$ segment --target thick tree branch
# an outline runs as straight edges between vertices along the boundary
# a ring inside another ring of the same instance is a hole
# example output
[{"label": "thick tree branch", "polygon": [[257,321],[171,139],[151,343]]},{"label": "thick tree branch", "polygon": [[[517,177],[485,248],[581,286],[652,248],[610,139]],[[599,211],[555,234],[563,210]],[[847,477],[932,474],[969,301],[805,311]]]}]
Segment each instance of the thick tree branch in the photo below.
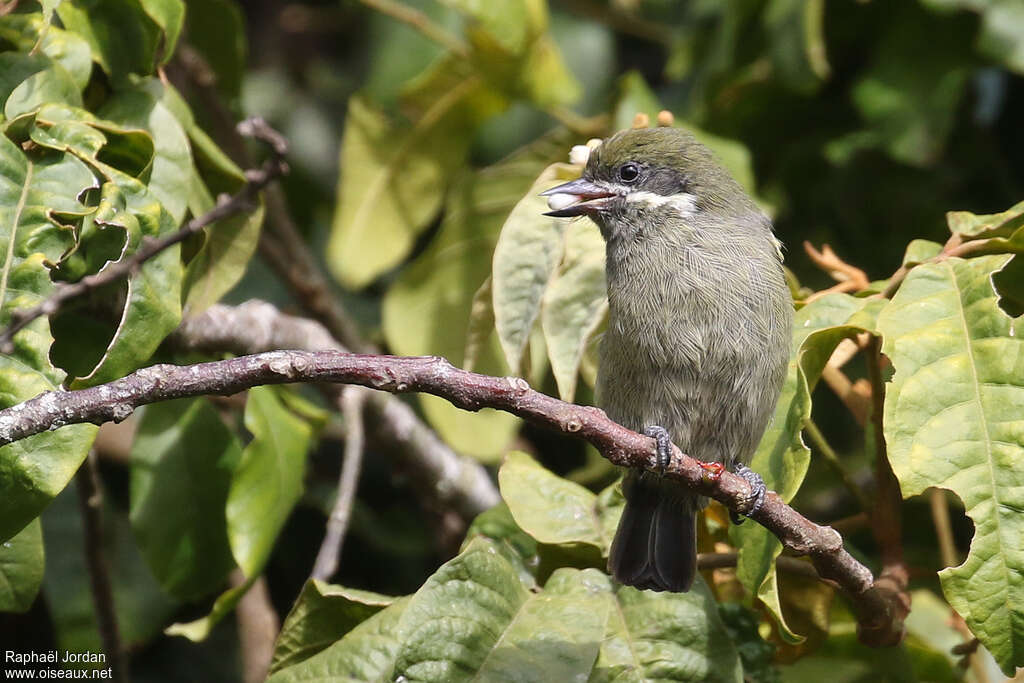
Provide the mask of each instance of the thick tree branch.
[{"label": "thick tree branch", "polygon": [[[379,356],[325,352],[277,351],[188,366],[158,365],[146,368],[118,380],[84,390],[49,392],[0,412],[0,445],[67,424],[124,420],[138,406],[171,399],[210,394],[232,394],[256,385],[302,382],[326,382],[355,384],[393,393],[425,392],[443,398],[468,411],[492,408],[512,413],[534,424],[586,439],[615,465],[656,470],[655,441],[612,422],[600,409],[569,404],[531,389],[525,380],[513,377],[492,377],[460,370],[442,358]],[[871,572],[844,550],[841,537],[832,529],[812,523],[787,505],[773,492],[753,517],[797,554],[809,556],[820,576],[841,586],[856,606],[862,641],[875,646],[897,643],[903,634],[903,610],[895,592],[875,586]],[[704,465],[675,449],[664,474],[738,512],[746,509],[752,490],[740,476]]]},{"label": "thick tree branch", "polygon": [[[485,468],[473,459],[457,454],[428,427],[408,404],[389,394],[368,391],[364,412],[368,440],[378,450],[391,454],[408,477],[413,487],[430,507],[456,511],[465,521],[498,503],[500,496]],[[238,306],[214,305],[201,315],[186,319],[174,336],[174,342],[189,350],[216,352],[228,351],[241,355],[286,348],[316,351],[324,350],[347,351],[322,324],[308,319],[283,314],[271,304],[260,301],[250,301]],[[338,385],[321,385],[332,402],[337,402],[340,392]]]},{"label": "thick tree branch", "polygon": [[166,249],[185,240],[215,222],[252,209],[254,200],[259,191],[275,179],[288,171],[283,157],[287,152],[287,145],[284,139],[261,119],[249,119],[238,124],[239,133],[267,143],[273,152],[260,168],[247,170],[245,185],[234,195],[219,198],[216,206],[204,214],[189,221],[177,231],[158,239],[147,238],[143,240],[138,250],[123,260],[110,264],[98,273],[87,276],[74,283],[57,283],[52,294],[34,307],[12,312],[9,325],[0,335],[0,352],[9,353],[13,352],[13,336],[39,317],[53,315],[70,300],[109,284],[130,278],[148,261]]}]

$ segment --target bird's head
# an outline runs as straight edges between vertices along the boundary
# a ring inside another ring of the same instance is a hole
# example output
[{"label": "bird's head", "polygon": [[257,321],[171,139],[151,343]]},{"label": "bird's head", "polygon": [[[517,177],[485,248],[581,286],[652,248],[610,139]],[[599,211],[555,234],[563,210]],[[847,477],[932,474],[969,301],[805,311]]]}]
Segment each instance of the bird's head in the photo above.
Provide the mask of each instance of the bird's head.
[{"label": "bird's head", "polygon": [[669,127],[629,129],[616,134],[592,149],[581,177],[541,193],[549,198],[550,216],[560,217],[589,216],[597,223],[606,239],[626,238],[648,230],[669,229],[682,223],[687,225],[758,211],[753,202],[709,150],[686,131]]}]

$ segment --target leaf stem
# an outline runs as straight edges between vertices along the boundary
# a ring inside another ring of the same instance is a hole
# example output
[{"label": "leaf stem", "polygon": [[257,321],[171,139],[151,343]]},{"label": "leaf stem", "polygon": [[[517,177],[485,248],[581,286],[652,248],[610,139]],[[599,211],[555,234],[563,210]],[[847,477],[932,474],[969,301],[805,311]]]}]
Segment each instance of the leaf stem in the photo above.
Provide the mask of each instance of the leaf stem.
[{"label": "leaf stem", "polygon": [[462,58],[468,58],[470,54],[470,48],[466,43],[433,21],[425,13],[402,3],[391,0],[359,0],[366,6],[407,25],[413,28],[429,39],[441,45]]},{"label": "leaf stem", "polygon": [[824,460],[840,479],[844,487],[848,490],[864,511],[869,511],[873,508],[870,498],[864,491],[853,479],[843,465],[839,457],[813,419],[807,419],[804,424],[804,430],[815,448]]}]

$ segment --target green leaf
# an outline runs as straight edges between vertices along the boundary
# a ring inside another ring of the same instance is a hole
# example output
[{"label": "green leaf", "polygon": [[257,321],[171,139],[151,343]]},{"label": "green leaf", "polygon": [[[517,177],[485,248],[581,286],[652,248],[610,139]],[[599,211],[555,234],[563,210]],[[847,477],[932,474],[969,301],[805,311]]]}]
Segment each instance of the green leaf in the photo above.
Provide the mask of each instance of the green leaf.
[{"label": "green leaf", "polygon": [[471,76],[446,92],[437,94],[433,105],[412,125],[396,126],[357,95],[350,100],[340,157],[341,173],[338,189],[338,202],[327,252],[328,264],[341,283],[350,287],[361,287],[401,261],[412,247],[415,237],[439,211],[447,183],[467,152],[468,137],[461,127],[461,104],[481,87],[479,79]]},{"label": "green leaf", "polygon": [[190,261],[185,274],[183,288],[187,293],[185,301],[186,314],[190,316],[198,315],[217,302],[241,280],[256,249],[264,215],[263,203],[260,199],[255,211],[222,220],[208,227],[206,238],[199,252]]},{"label": "green leaf", "polygon": [[922,167],[933,163],[941,153],[954,122],[956,111],[968,81],[971,59],[965,52],[969,50],[970,36],[962,23],[949,21],[915,11],[907,6],[887,20],[878,48],[873,53],[872,63],[852,89],[853,101],[868,125],[868,131],[895,160]]},{"label": "green leaf", "polygon": [[579,543],[592,545],[607,553],[611,541],[597,512],[597,496],[581,486],[558,476],[543,467],[527,454],[519,452],[508,453],[499,473],[499,482],[501,493],[518,526],[539,542],[548,544]]},{"label": "green leaf", "polygon": [[[829,357],[841,340],[864,331],[873,331],[876,312],[884,303],[879,300],[860,299],[844,294],[835,293],[818,299],[796,312],[794,320],[793,342],[789,367],[773,419],[761,440],[750,466],[763,477],[767,488],[776,492],[786,503],[794,497],[806,474],[810,459],[810,451],[803,443],[801,432],[811,412],[811,393]],[[730,528],[730,540],[740,549],[736,576],[746,588],[766,604],[778,622],[785,637],[795,643],[801,638],[789,629],[783,616],[774,564],[783,547],[775,536],[759,525],[747,524]]]},{"label": "green leaf", "polygon": [[969,260],[951,259],[914,268],[877,322],[884,339],[883,352],[891,359],[895,372],[885,403],[885,431],[890,460],[905,496],[917,495],[930,486],[950,489],[960,497],[976,528],[970,551],[964,564],[939,573],[948,600],[1008,674],[1024,663],[1024,555],[1020,550],[1023,481],[1019,464],[1024,456],[1020,417],[1024,410],[1024,353],[1015,323],[998,306],[990,276],[1008,261],[1008,256],[989,256]]},{"label": "green leaf", "polygon": [[543,591],[534,594],[521,583],[517,569],[499,552],[492,541],[479,536],[461,554],[441,567],[414,596],[402,615],[398,630],[403,641],[391,676],[415,680],[556,680],[563,681],[584,679],[594,663],[605,627],[609,607],[601,593],[608,590],[608,578],[596,570],[561,569],[554,574]]},{"label": "green leaf", "polygon": [[943,246],[939,243],[921,239],[915,239],[910,242],[907,247],[901,265],[909,267],[929,260],[941,253]]},{"label": "green leaf", "polygon": [[66,29],[85,39],[90,46],[93,58],[116,84],[124,84],[131,73],[150,74],[158,66],[167,62],[172,55],[184,21],[184,6],[181,0],[93,0],[88,3],[78,2],[63,2],[57,6],[56,11]]},{"label": "green leaf", "polygon": [[270,669],[271,673],[296,665],[323,651],[358,626],[385,608],[395,603],[396,598],[360,590],[328,584],[318,580],[311,580],[306,583],[285,620],[275,644],[273,659]]},{"label": "green leaf", "polygon": [[541,215],[547,210],[547,201],[538,194],[579,173],[577,168],[557,162],[546,168],[511,211],[504,223],[494,249],[492,272],[492,296],[495,325],[508,365],[514,374],[521,374],[523,357],[529,337],[540,311],[542,297],[561,259],[565,221]]},{"label": "green leaf", "polygon": [[594,683],[610,683],[614,681],[724,681],[739,682],[743,680],[743,671],[735,648],[719,616],[715,600],[700,575],[688,593],[658,593],[622,586],[604,595],[611,604],[606,633],[594,668],[588,680]]},{"label": "green leaf", "polygon": [[149,79],[132,88],[119,91],[105,103],[98,115],[121,126],[139,128],[147,131],[151,134],[155,147],[155,155],[150,176],[147,183],[148,188],[170,214],[175,224],[180,224],[185,217],[190,183],[195,172],[189,140],[182,125],[165,103],[165,98],[175,96],[165,91],[165,87],[158,79]]},{"label": "green leaf", "polygon": [[1024,200],[1004,212],[987,215],[978,215],[964,211],[951,211],[946,214],[948,226],[951,232],[970,239],[982,239],[994,237],[1008,237],[1024,226]]},{"label": "green leaf", "polygon": [[201,642],[205,640],[218,622],[231,612],[257,579],[259,575],[254,575],[244,582],[225,591],[216,599],[210,612],[205,616],[187,623],[175,623],[164,629],[164,633],[169,636],[182,636],[194,642]]},{"label": "green leaf", "polygon": [[0,612],[26,612],[32,605],[42,583],[44,572],[44,553],[41,524],[37,518],[11,539],[0,544]]},{"label": "green leaf", "polygon": [[233,470],[240,456],[241,446],[210,403],[204,399],[186,399],[150,405],[143,411],[132,446],[130,519],[137,543],[151,570],[165,591],[183,600],[200,598],[220,587],[234,563],[228,543],[224,512]]},{"label": "green leaf", "polygon": [[569,225],[565,234],[564,256],[558,270],[544,294],[541,322],[552,370],[562,399],[570,402],[574,400],[578,376],[585,351],[607,316],[607,287],[605,275],[605,242],[595,225],[588,221],[577,221]]},{"label": "green leaf", "polygon": [[230,545],[236,561],[247,577],[258,576],[268,558],[276,537],[301,494],[306,455],[312,435],[309,426],[286,409],[276,394],[277,388],[266,386],[250,389],[243,422],[254,438],[244,449],[232,480],[226,510]]},{"label": "green leaf", "polygon": [[[86,560],[80,501],[75,487],[68,487],[42,515],[45,548],[50,561],[45,564],[44,592],[55,635],[55,646],[63,650],[100,652],[103,647],[95,611]],[[134,648],[150,641],[181,605],[163,593],[149,571],[136,546],[125,514],[108,503],[102,508],[105,557],[109,565],[116,615],[122,640],[126,647]]]},{"label": "green leaf", "polygon": [[[96,385],[124,376],[145,364],[165,337],[178,326],[181,318],[180,292],[182,273],[180,262],[180,245],[174,245],[146,262],[137,274],[129,280],[126,302],[118,327],[101,360],[89,375],[75,379],[70,388],[77,389]],[[131,235],[130,222],[137,221],[141,237],[159,237],[175,231],[177,227],[168,213],[146,187],[138,181],[112,168],[103,166],[101,170],[115,184],[125,200],[125,210],[115,217],[110,217],[109,222],[123,226]],[[139,246],[138,242],[128,245],[132,252]]]},{"label": "green leaf", "polygon": [[[86,166],[72,156],[61,154],[25,154],[5,136],[0,137],[0,325],[7,326],[12,311],[34,306],[52,291],[46,262],[55,262],[73,244],[72,230],[55,222],[52,211],[81,215],[87,211],[76,196],[97,184]],[[12,537],[30,522],[63,489],[88,452],[97,428],[91,425],[74,425],[52,432],[35,435],[0,448],[0,543]],[[37,319],[14,337],[14,352],[0,357],[0,407],[10,407],[43,392],[57,389],[65,376],[51,365],[48,356],[52,338],[46,318]]]},{"label": "green leaf", "polygon": [[825,0],[771,0],[765,10],[764,21],[769,40],[770,55],[776,71],[785,85],[801,93],[812,93],[828,78],[830,71],[825,49],[824,24]]},{"label": "green leaf", "polygon": [[267,683],[312,683],[318,681],[378,681],[389,680],[396,656],[402,643],[402,635],[398,625],[411,597],[402,597],[386,608],[362,622],[325,650],[295,665],[277,672],[271,676]]},{"label": "green leaf", "polygon": [[[532,146],[499,163],[473,174],[465,174],[454,186],[440,231],[426,251],[401,274],[385,295],[383,306],[383,328],[389,347],[396,353],[404,355],[438,354],[458,365],[462,365],[468,332],[470,311],[475,294],[490,273],[492,254],[502,222],[543,168],[558,158],[563,158],[568,145],[564,135],[551,138],[543,138]],[[506,413],[486,409],[472,414],[458,409],[441,399],[420,394],[420,402],[429,421],[457,451],[493,461],[504,451],[518,426],[518,420]],[[508,374],[496,336],[492,334],[481,346],[473,368],[485,374]]]},{"label": "green leaf", "polygon": [[[83,90],[88,83],[92,66],[91,53],[88,43],[73,33],[48,24],[48,20],[41,14],[9,14],[0,18],[0,38],[11,43],[20,53],[27,53],[35,49],[58,63],[64,68],[79,91]],[[18,59],[14,57],[5,57],[2,59]],[[46,4],[55,5],[52,0]]]},{"label": "green leaf", "polygon": [[[78,106],[82,104],[81,94],[70,74],[58,63],[42,56],[31,57],[27,55],[5,53],[0,55],[0,70],[14,70],[19,77],[31,65],[39,68],[22,80],[4,97],[3,115],[8,119],[13,119],[23,114],[33,112],[46,103],[58,102]],[[0,85],[4,90],[10,81]]]}]

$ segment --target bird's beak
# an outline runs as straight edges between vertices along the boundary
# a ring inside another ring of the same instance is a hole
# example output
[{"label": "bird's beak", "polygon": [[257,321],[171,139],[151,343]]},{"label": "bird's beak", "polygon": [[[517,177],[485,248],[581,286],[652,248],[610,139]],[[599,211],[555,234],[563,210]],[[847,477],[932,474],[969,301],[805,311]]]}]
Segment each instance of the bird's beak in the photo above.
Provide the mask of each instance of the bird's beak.
[{"label": "bird's beak", "polygon": [[572,217],[596,213],[616,194],[604,187],[583,178],[579,178],[542,192],[541,196],[549,196],[548,205],[552,210],[542,215],[557,217]]}]

